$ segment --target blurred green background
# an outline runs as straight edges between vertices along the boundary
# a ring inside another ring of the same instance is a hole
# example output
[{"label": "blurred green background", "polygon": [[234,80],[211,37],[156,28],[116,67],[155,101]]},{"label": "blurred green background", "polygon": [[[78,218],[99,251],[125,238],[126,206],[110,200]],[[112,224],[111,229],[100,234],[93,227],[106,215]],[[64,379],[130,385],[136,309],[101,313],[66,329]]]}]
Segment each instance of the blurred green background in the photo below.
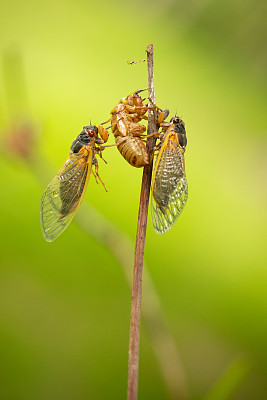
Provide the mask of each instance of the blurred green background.
[{"label": "blurred green background", "polygon": [[[97,124],[109,118],[109,112],[119,99],[135,90],[147,87],[146,62],[128,66],[127,61],[144,59],[146,45],[154,42],[155,85],[157,104],[183,117],[187,130],[186,169],[189,187],[189,200],[181,216],[170,232],[162,236],[155,235],[149,215],[145,254],[145,269],[153,283],[167,323],[168,334],[173,339],[186,380],[188,399],[222,400],[227,399],[263,400],[267,398],[266,367],[267,363],[266,322],[266,161],[263,154],[266,147],[266,83],[264,79],[267,57],[264,51],[266,1],[242,1],[176,1],[168,0],[124,2],[119,0],[91,2],[81,0],[15,1],[1,5],[0,24],[0,118],[1,148],[0,171],[1,198],[0,287],[0,398],[5,400],[84,399],[126,399],[128,346],[131,291],[120,262],[113,250],[125,252],[122,236],[113,236],[116,245],[107,247],[105,230],[114,226],[134,243],[142,172],[129,166],[115,148],[105,150],[106,165],[100,161],[100,174],[108,189],[108,194],[91,178],[83,204],[76,215],[94,215],[94,220],[87,233],[74,221],[54,243],[46,243],[41,234],[39,223],[39,198],[66,158],[73,140],[90,119]],[[140,358],[139,399],[158,399],[183,398],[169,390],[156,354],[161,346],[161,340],[154,347],[146,324],[142,324]],[[152,331],[156,333],[159,327],[155,322]],[[126,258],[131,265],[131,253]]]}]

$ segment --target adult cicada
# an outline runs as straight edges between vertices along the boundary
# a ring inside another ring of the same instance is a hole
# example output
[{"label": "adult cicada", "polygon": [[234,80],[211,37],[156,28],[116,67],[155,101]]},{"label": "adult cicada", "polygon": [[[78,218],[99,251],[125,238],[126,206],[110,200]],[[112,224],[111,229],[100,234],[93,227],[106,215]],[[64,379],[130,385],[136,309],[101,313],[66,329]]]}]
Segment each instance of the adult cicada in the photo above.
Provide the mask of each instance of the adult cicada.
[{"label": "adult cicada", "polygon": [[[102,159],[102,150],[100,145],[105,142],[98,136],[98,127],[93,125],[83,126],[82,131],[72,143],[68,159],[42,195],[40,208],[41,218],[41,227],[42,233],[46,241],[50,242],[57,238],[66,228],[70,223],[83,199],[85,191],[92,171],[97,181],[100,181],[106,190],[105,186],[98,174],[98,163],[96,157],[98,154]],[[91,169],[94,165],[94,171]]]},{"label": "adult cicada", "polygon": [[179,117],[175,116],[168,122],[161,122],[162,131],[160,137],[160,142],[155,148],[158,152],[154,168],[152,180],[151,211],[153,227],[158,234],[163,234],[171,228],[181,213],[186,203],[188,195],[188,187],[185,172],[184,154],[187,143],[185,124]]}]

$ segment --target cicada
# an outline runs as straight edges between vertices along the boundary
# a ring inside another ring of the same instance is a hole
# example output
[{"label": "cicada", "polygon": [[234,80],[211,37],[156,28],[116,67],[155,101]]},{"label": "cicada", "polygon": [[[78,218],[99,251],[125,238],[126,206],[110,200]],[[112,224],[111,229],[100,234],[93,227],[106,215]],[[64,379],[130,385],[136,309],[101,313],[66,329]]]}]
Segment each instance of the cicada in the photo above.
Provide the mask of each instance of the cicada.
[{"label": "cicada", "polygon": [[[99,155],[102,159],[102,150],[100,145],[105,142],[98,136],[98,127],[94,125],[83,126],[82,131],[73,142],[71,146],[69,156],[63,166],[42,195],[40,208],[41,218],[41,227],[42,233],[46,241],[50,242],[57,238],[66,228],[70,223],[83,199],[91,173],[92,171],[97,182],[100,181],[106,190],[105,186],[98,174],[98,162],[95,155]],[[92,170],[92,166],[94,166],[95,171]]]},{"label": "cicada", "polygon": [[177,115],[170,119],[170,123],[164,122],[161,124],[162,130],[160,137],[160,142],[155,148],[158,152],[154,168],[152,180],[151,207],[151,212],[153,227],[158,234],[163,234],[171,228],[181,213],[186,203],[188,196],[188,188],[185,171],[185,167],[184,154],[187,143],[185,124]]},{"label": "cicada", "polygon": [[[146,111],[154,108],[142,103],[145,101],[138,94],[146,89],[136,91],[121,99],[117,105],[111,110],[111,118],[103,124],[111,121],[111,129],[114,135],[117,148],[128,163],[135,167],[142,167],[149,164],[149,159],[146,147],[144,141],[146,137],[144,134],[147,128],[139,122],[142,120],[147,120]],[[102,128],[100,132],[101,135]]]}]

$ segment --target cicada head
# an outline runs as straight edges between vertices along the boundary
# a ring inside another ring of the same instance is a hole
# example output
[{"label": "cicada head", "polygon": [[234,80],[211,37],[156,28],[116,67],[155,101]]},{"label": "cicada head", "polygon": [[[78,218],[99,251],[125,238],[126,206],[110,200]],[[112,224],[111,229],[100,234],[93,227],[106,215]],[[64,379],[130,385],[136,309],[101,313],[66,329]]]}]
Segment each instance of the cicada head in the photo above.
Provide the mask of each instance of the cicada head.
[{"label": "cicada head", "polygon": [[132,106],[143,106],[143,103],[144,99],[142,99],[139,95],[139,93],[147,89],[142,89],[137,91],[136,91],[132,93],[126,97],[125,97],[121,99],[121,103]]},{"label": "cicada head", "polygon": [[132,106],[137,105],[134,102],[134,94],[131,94],[121,99],[121,103],[125,104],[123,105],[128,105]]},{"label": "cicada head", "polygon": [[99,131],[97,126],[93,125],[88,125],[83,128],[87,135],[89,136],[91,142],[91,139],[94,139],[94,142],[98,144],[103,144],[104,142],[98,135],[98,133]]},{"label": "cicada head", "polygon": [[94,125],[87,125],[89,126],[84,126],[83,128],[83,132],[87,134],[90,138],[96,137],[98,134],[98,127]]},{"label": "cicada head", "polygon": [[98,129],[96,126],[92,125],[87,125],[89,126],[84,126],[82,131],[76,138],[73,142],[71,146],[71,151],[74,153],[78,153],[83,146],[88,145],[93,137],[96,143],[100,139],[102,144],[102,140],[98,137]]},{"label": "cicada head", "polygon": [[138,107],[143,106],[143,101],[145,100],[141,98],[138,94],[139,93],[134,93],[132,97],[132,99],[133,105]]},{"label": "cicada head", "polygon": [[174,124],[175,125],[177,125],[181,122],[180,121],[184,122],[177,116],[175,116],[171,118],[170,122]]}]

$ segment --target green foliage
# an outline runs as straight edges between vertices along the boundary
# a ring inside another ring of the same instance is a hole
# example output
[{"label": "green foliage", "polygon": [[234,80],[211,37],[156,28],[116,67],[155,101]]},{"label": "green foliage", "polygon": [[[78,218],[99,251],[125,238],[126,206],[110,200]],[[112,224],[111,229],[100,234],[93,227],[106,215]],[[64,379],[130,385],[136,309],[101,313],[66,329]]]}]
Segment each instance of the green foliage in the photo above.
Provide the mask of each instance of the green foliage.
[{"label": "green foliage", "polygon": [[230,365],[225,372],[216,383],[209,394],[205,398],[205,400],[226,400],[232,398],[236,391],[244,381],[246,379],[249,372],[251,368],[249,364],[246,359],[242,358],[230,364]]},{"label": "green foliage", "polygon": [[[249,381],[242,374],[244,370],[241,364],[234,364],[207,399],[224,399],[233,392],[232,399],[263,400],[267,389],[263,374],[266,367],[266,285],[264,280],[266,253],[266,191],[264,183],[265,110],[263,68],[265,61],[260,38],[263,3],[258,2],[252,15],[250,2],[152,2],[93,2],[75,1],[22,2],[18,1],[3,4],[0,17],[0,49],[3,67],[0,82],[0,111],[1,149],[0,172],[1,198],[0,216],[1,226],[0,311],[1,395],[3,399],[122,399],[126,392],[128,342],[131,292],[115,255],[101,242],[87,235],[74,221],[54,243],[48,244],[42,238],[39,225],[39,200],[43,191],[67,157],[71,142],[90,118],[97,124],[108,119],[110,110],[120,98],[135,90],[147,87],[146,63],[130,65],[125,61],[144,59],[146,45],[153,41],[155,54],[155,86],[158,105],[180,115],[186,123],[188,145],[185,156],[189,193],[188,203],[173,229],[164,236],[156,236],[149,219],[145,255],[146,263],[156,287],[188,377],[189,390],[195,399],[203,398],[233,359],[244,353],[257,370]],[[91,179],[84,200],[135,241],[141,172],[127,165],[115,148],[105,150],[106,165],[100,161],[100,173],[109,193]],[[140,398],[157,400],[169,397],[144,326],[141,339]],[[33,126],[37,136],[33,144],[35,158],[26,163],[12,154],[6,138],[20,122],[26,120]]]}]

